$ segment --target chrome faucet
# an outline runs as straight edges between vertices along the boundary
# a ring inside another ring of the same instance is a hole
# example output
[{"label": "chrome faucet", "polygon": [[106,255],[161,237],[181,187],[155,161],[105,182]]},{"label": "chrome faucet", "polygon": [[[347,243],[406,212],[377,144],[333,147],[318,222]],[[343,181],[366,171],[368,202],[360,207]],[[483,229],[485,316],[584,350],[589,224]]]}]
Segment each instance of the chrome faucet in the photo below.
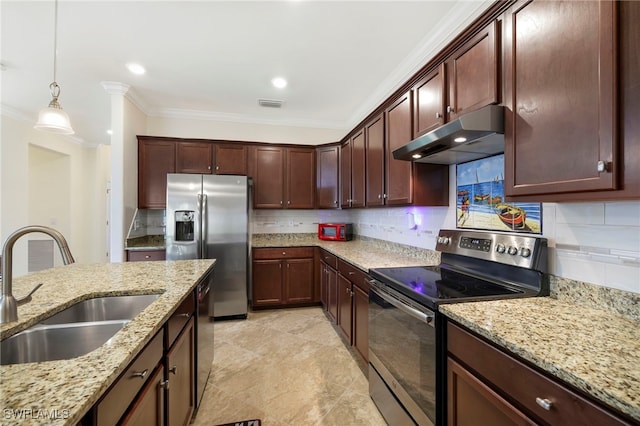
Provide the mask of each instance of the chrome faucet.
[{"label": "chrome faucet", "polygon": [[58,231],[49,227],[39,226],[27,226],[17,230],[8,237],[5,242],[2,249],[2,290],[0,300],[0,323],[5,323],[17,321],[17,306],[27,303],[31,301],[31,296],[42,284],[36,285],[27,296],[17,300],[12,293],[12,268],[13,248],[16,241],[24,235],[37,232],[46,234],[53,238],[60,250],[63,261],[65,265],[70,264],[75,262],[64,236]]}]

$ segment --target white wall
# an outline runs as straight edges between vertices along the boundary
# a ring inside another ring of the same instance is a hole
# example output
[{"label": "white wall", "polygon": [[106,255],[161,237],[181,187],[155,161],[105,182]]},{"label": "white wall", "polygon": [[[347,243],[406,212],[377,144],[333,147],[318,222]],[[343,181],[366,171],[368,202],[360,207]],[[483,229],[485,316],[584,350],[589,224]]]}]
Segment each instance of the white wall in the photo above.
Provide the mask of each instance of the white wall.
[{"label": "white wall", "polygon": [[[105,261],[97,254],[103,251],[96,249],[98,243],[93,237],[104,232],[104,224],[96,219],[97,212],[104,211],[104,201],[100,203],[89,202],[97,191],[101,191],[100,184],[94,172],[98,163],[97,149],[76,143],[73,138],[40,132],[33,129],[33,123],[26,118],[6,114],[3,109],[0,149],[0,177],[2,216],[0,223],[0,236],[3,243],[12,232],[21,227],[34,224],[32,221],[46,221],[39,224],[60,228],[68,242],[73,255],[78,262],[92,262]],[[57,165],[53,168],[66,176],[51,176],[51,181],[63,186],[59,191],[64,194],[66,209],[58,206],[51,210],[52,201],[47,195],[36,189],[35,179],[46,179],[42,171],[33,168],[47,167],[47,161],[61,158],[64,165]],[[25,236],[17,243],[14,252],[14,277],[27,272],[27,248]],[[40,234],[33,234],[38,238],[47,238]],[[54,256],[59,256],[57,249]]]},{"label": "white wall", "polygon": [[315,145],[340,141],[346,135],[349,129],[342,129],[338,130],[332,129],[282,126],[270,124],[257,124],[237,122],[225,122],[213,120],[204,120],[181,118],[172,118],[148,116],[146,135],[155,136],[232,140],[252,142],[261,142],[282,143]]}]

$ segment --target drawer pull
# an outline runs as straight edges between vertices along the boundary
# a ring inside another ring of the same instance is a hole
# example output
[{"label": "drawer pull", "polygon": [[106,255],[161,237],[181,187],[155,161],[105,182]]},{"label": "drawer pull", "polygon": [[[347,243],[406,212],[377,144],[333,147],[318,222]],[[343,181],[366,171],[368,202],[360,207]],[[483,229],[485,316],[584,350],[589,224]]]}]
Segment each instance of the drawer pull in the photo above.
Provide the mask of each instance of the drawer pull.
[{"label": "drawer pull", "polygon": [[175,315],[178,317],[183,317],[189,319],[191,315],[191,313],[182,313],[180,314]]},{"label": "drawer pull", "polygon": [[536,402],[539,406],[548,411],[550,411],[553,403],[549,399],[537,397],[536,400]]},{"label": "drawer pull", "polygon": [[148,373],[148,369],[146,369],[141,372],[136,372],[131,375],[133,377],[138,377],[144,379]]},{"label": "drawer pull", "polygon": [[174,366],[169,369],[169,372],[175,375],[177,374],[177,366],[174,365]]}]

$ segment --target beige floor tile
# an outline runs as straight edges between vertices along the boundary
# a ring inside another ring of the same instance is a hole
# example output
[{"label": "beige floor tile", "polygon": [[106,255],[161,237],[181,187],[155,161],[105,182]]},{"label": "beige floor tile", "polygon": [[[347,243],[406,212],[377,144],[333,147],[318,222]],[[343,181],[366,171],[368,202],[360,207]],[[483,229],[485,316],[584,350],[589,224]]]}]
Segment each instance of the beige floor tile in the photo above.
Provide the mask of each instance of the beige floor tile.
[{"label": "beige floor tile", "polygon": [[247,320],[219,322],[215,324],[215,351],[211,374],[194,425],[215,425],[260,417],[264,426],[297,425],[385,425],[384,421],[368,395],[368,381],[320,307],[251,312]]}]

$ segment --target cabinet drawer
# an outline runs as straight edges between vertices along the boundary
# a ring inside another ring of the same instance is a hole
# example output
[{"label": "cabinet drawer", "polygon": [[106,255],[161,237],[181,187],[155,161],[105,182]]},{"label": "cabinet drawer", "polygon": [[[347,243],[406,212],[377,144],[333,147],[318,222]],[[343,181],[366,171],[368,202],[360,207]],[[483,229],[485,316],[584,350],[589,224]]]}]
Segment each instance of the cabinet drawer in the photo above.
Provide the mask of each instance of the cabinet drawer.
[{"label": "cabinet drawer", "polygon": [[166,322],[167,336],[167,342],[166,347],[170,348],[176,338],[195,312],[195,298],[192,292],[181,304]]},{"label": "cabinet drawer", "polygon": [[320,259],[334,269],[337,269],[337,257],[323,249],[320,249]]},{"label": "cabinet drawer", "polygon": [[[542,374],[457,326],[447,323],[447,348],[450,354],[486,380],[501,394],[542,422],[554,425],[620,425],[626,423],[601,407],[550,378]],[[536,403],[537,398],[549,400],[552,405],[548,411]]]},{"label": "cabinet drawer", "polygon": [[116,381],[98,404],[95,413],[97,426],[108,425],[113,425],[117,423],[133,400],[136,395],[149,379],[162,357],[163,353],[163,333],[159,331],[152,340],[130,365],[127,369]]},{"label": "cabinet drawer", "polygon": [[366,289],[368,292],[368,285],[365,281],[367,274],[360,269],[348,263],[341,259],[338,259],[338,270],[340,274],[356,285],[364,290]]},{"label": "cabinet drawer", "polygon": [[146,261],[165,260],[165,250],[127,250],[127,260],[132,262],[135,261]]},{"label": "cabinet drawer", "polygon": [[301,258],[313,258],[314,254],[313,247],[282,247],[278,248],[257,248],[253,250],[253,259],[278,259]]}]

